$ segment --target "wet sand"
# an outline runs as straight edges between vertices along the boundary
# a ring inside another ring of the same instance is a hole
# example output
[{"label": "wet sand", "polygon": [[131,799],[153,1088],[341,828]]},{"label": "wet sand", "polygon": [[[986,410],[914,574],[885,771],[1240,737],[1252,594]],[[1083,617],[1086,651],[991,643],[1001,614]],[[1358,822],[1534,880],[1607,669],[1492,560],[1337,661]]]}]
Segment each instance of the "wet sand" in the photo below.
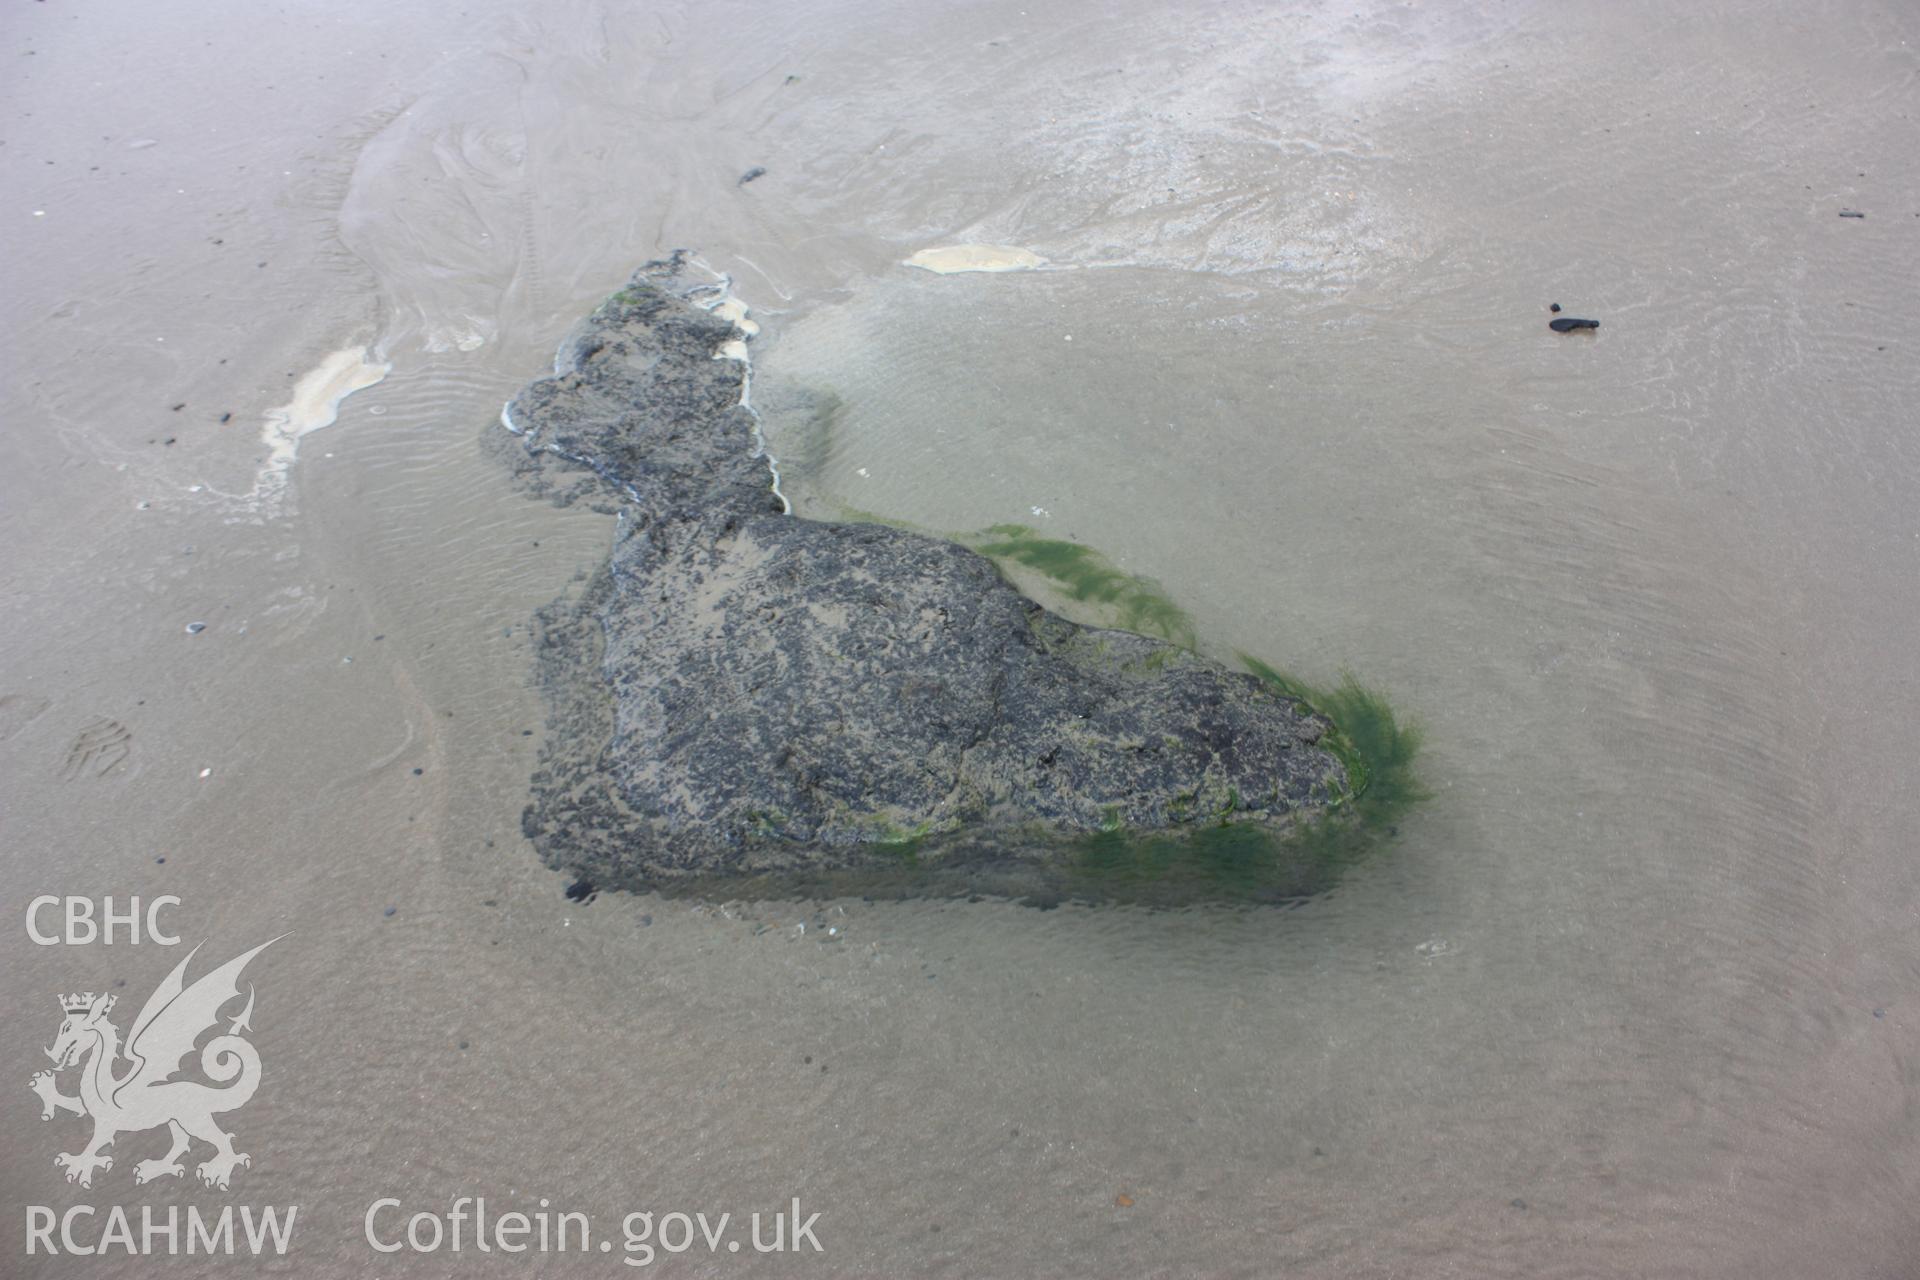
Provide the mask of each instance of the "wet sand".
[{"label": "wet sand", "polygon": [[[1914,346],[1903,327],[1920,236],[1913,17],[1900,5],[1449,9],[853,6],[468,5],[464,14],[346,4],[322,13],[33,4],[6,18],[7,376],[0,471],[8,609],[0,723],[10,913],[0,944],[18,1087],[0,1089],[0,1198],[17,1234],[27,1205],[299,1204],[292,1273],[436,1275],[511,1267],[502,1257],[374,1255],[360,1237],[369,1202],[553,1201],[614,1232],[624,1211],[820,1210],[821,1256],[679,1258],[693,1274],[1903,1276],[1920,1254],[1920,879],[1912,637],[1920,632]],[[684,245],[729,277],[752,316],[753,396],[797,511],[861,511],[953,531],[1013,520],[1083,541],[1170,588],[1209,654],[1255,653],[1320,682],[1349,667],[1427,725],[1430,803],[1338,892],[1292,912],[1033,910],[1005,903],[571,903],[518,835],[541,729],[529,619],[606,556],[608,518],[526,500],[486,442],[503,403],[636,262]],[[36,947],[18,922],[38,894],[180,896],[170,921],[212,964],[291,928],[250,970],[265,1084],[230,1124],[255,1159],[228,1192],[130,1178],[165,1138],[140,1134],[90,1191],[64,1184],[51,1161],[86,1132],[72,1116],[44,1125],[25,1083],[59,1024],[55,995],[125,983],[131,1005],[179,959],[170,947]],[[275,414],[340,351],[391,369],[300,442],[278,502],[258,502]],[[938,275],[901,264],[950,245],[1021,246],[1049,270]],[[21,1274],[147,1274],[141,1261],[30,1258]],[[544,1274],[610,1273],[599,1254],[542,1257]],[[1603,328],[1549,333],[1550,302]]]}]

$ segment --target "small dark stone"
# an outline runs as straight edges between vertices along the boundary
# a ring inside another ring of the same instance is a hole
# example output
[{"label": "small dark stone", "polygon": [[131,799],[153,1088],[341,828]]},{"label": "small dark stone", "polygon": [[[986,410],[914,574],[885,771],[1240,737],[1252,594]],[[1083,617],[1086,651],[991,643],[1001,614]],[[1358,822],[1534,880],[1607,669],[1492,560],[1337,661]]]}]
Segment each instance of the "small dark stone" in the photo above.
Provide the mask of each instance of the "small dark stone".
[{"label": "small dark stone", "polygon": [[1529,1207],[1525,1199],[1515,1198],[1510,1201],[1510,1206],[1516,1209],[1525,1210]]},{"label": "small dark stone", "polygon": [[1873,1016],[1877,1019],[1884,1018],[1886,1012],[1884,1008],[1875,1008],[1873,1011]]},{"label": "small dark stone", "polygon": [[1559,313],[1561,310],[1561,306],[1557,302],[1550,305],[1549,310],[1554,313]]},{"label": "small dark stone", "polygon": [[178,412],[185,408],[185,401],[171,406],[171,411]]},{"label": "small dark stone", "polygon": [[393,917],[397,912],[397,906],[389,905],[383,910],[383,917]]},{"label": "small dark stone", "polygon": [[826,1064],[822,1064],[820,1068],[821,1074],[827,1074],[829,1069]]},{"label": "small dark stone", "polygon": [[463,1040],[458,1043],[458,1048],[463,1051],[467,1050],[469,1047],[469,1041]]},{"label": "small dark stone", "polygon": [[379,642],[384,640],[384,633],[380,634],[376,634],[373,638],[373,642]]},{"label": "small dark stone", "polygon": [[231,420],[233,416],[231,412],[225,412],[220,416],[219,421],[221,424],[227,423]]},{"label": "small dark stone", "polygon": [[589,903],[597,896],[597,891],[594,885],[586,879],[580,878],[568,885],[564,891],[566,897],[571,901],[584,904]]},{"label": "small dark stone", "polygon": [[805,1055],[802,1062],[807,1065],[811,1065],[813,1063],[813,1059],[811,1055]]},{"label": "small dark stone", "polygon": [[753,166],[740,176],[737,185],[743,186],[764,175],[767,171],[763,166]]},{"label": "small dark stone", "polygon": [[421,767],[416,767],[412,769],[412,774],[415,776],[422,776],[424,771]]},{"label": "small dark stone", "polygon": [[162,442],[166,446],[171,446],[176,443],[176,437],[168,437]]},{"label": "small dark stone", "polygon": [[1839,217],[1843,218],[1860,219],[1864,219],[1866,216],[1864,212],[1847,210],[1839,211]]},{"label": "small dark stone", "polygon": [[1596,330],[1601,326],[1598,320],[1561,317],[1550,321],[1549,325],[1551,329],[1557,332],[1569,332],[1577,330]]},{"label": "small dark stone", "polygon": [[165,856],[160,856],[156,858],[156,864],[165,864],[166,860]]},{"label": "small dark stone", "polygon": [[650,926],[653,922],[653,917],[649,914],[643,914],[640,918],[640,923],[642,927]]},{"label": "small dark stone", "polygon": [[185,629],[188,635],[198,635],[206,629],[207,624],[200,621],[195,621],[186,625]]}]

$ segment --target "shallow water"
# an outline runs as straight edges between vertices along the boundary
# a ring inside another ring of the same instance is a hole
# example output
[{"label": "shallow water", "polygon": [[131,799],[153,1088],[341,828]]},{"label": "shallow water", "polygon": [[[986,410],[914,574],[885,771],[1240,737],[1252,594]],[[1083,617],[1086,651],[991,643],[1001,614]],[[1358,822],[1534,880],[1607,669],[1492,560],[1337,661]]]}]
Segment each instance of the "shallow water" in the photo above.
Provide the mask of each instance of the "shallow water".
[{"label": "shallow water", "polygon": [[[7,1205],[298,1203],[297,1274],[439,1274],[504,1258],[372,1254],[359,1227],[370,1200],[551,1199],[611,1232],[624,1211],[820,1210],[821,1256],[678,1258],[689,1273],[808,1267],[816,1274],[1907,1275],[1920,1251],[1920,867],[1914,862],[1920,462],[1910,425],[1920,368],[1900,321],[1916,280],[1915,21],[1902,7],[1251,7],[647,6],[576,2],[449,12],[352,5],[266,16],[246,7],[29,6],[7,20],[8,290],[0,507],[9,554],[1,733],[11,909],[35,893],[180,895],[175,925],[214,962],[292,928],[254,967],[266,1085],[232,1124],[256,1159],[228,1192],[130,1181],[142,1136],[85,1192],[50,1165],[84,1130],[0,1089]],[[1000,902],[691,904],[608,895],[572,904],[517,834],[540,727],[529,618],[605,556],[608,518],[527,501],[486,444],[500,405],[639,260],[690,247],[752,306],[754,393],[795,508],[967,531],[1009,521],[1082,542],[1167,589],[1210,654],[1251,653],[1319,684],[1349,669],[1425,725],[1427,804],[1335,892],[1293,911],[1030,909]],[[51,995],[125,981],[134,1000],[178,960],[165,948],[42,947],[0,930],[22,1080],[57,1026]],[[274,501],[263,427],[333,352],[392,366],[304,439]],[[940,276],[900,265],[918,251],[971,242],[1029,249],[1034,271]],[[26,1273],[141,1272],[139,1261],[29,1258]],[[610,1257],[548,1255],[549,1272],[607,1272]],[[1550,302],[1600,330],[1549,333]]]}]

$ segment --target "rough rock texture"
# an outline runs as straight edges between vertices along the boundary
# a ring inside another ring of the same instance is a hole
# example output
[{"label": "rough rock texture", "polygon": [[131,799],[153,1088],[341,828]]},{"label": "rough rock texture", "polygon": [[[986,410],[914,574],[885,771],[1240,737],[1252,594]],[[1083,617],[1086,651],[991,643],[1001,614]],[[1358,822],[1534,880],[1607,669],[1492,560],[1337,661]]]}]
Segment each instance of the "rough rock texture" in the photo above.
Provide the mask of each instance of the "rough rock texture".
[{"label": "rough rock texture", "polygon": [[1154,639],[1070,623],[1020,595],[987,559],[955,543],[882,525],[820,523],[784,514],[750,414],[740,406],[743,365],[714,355],[733,330],[689,301],[672,264],[653,264],[577,329],[556,358],[557,373],[522,390],[503,419],[532,457],[578,465],[622,516],[609,564],[580,597],[546,612],[542,661],[555,718],[524,826],[546,861],[607,885],[660,888],[827,871],[844,876],[913,865],[1037,873],[992,884],[1040,884],[1080,837],[1110,829],[1187,831],[1228,821],[1277,830],[1346,793],[1342,764],[1317,744],[1329,725],[1261,682]]}]

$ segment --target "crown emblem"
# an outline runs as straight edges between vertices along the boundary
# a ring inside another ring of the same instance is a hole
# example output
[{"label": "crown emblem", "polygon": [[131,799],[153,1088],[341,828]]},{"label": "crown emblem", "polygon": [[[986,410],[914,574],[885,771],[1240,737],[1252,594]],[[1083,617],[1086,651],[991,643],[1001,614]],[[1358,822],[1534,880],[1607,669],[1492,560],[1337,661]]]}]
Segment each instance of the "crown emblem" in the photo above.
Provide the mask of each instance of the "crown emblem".
[{"label": "crown emblem", "polygon": [[[112,1170],[128,1136],[158,1128],[174,1139],[164,1156],[135,1162],[131,1179],[137,1184],[187,1175],[186,1157],[195,1141],[212,1146],[213,1154],[194,1169],[201,1184],[225,1192],[238,1170],[252,1165],[251,1157],[233,1147],[233,1135],[213,1119],[247,1105],[261,1082],[259,1051],[242,1033],[251,1031],[252,985],[239,980],[243,970],[274,938],[186,982],[191,956],[181,960],[149,996],[128,1029],[116,1026],[106,1018],[118,1001],[112,987],[78,992],[49,991],[64,1015],[52,1046],[42,1050],[49,1063],[32,1075],[29,1086],[41,1103],[41,1119],[51,1122],[63,1112],[92,1120],[93,1137],[77,1150],[60,1154],[55,1161],[68,1183],[88,1189],[98,1175]],[[204,1041],[198,1053],[199,1078],[180,1077],[183,1061]],[[230,1021],[221,1017],[223,1007],[240,999],[244,988],[246,1009]],[[78,1095],[61,1090],[62,1075],[80,1076]]]}]

